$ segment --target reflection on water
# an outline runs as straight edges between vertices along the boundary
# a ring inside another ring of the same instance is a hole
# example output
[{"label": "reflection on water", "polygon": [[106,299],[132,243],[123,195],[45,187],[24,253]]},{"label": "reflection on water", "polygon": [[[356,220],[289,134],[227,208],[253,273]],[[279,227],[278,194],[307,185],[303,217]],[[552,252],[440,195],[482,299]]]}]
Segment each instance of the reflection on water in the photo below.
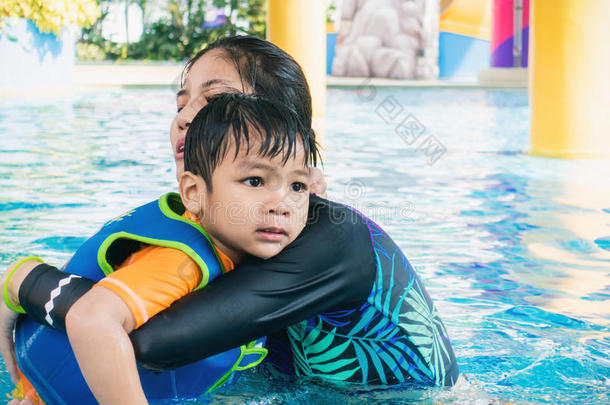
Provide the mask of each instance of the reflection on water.
[{"label": "reflection on water", "polygon": [[532,302],[550,310],[584,316],[600,324],[610,325],[610,253],[594,242],[610,235],[610,218],[603,210],[610,205],[610,190],[607,186],[608,174],[604,172],[598,162],[592,162],[587,165],[573,165],[572,170],[560,179],[559,195],[554,199],[558,205],[569,208],[550,212],[535,219],[541,223],[555,222],[565,236],[561,238],[531,239],[526,242],[532,256],[551,262],[550,267],[560,275],[551,280],[546,280],[549,289],[557,292],[541,300],[532,299]]},{"label": "reflection on water", "polygon": [[[353,205],[377,220],[402,247],[425,282],[450,332],[464,377],[453,390],[380,389],[336,388],[306,380],[288,381],[268,376],[264,370],[250,373],[237,384],[215,395],[215,402],[289,403],[384,403],[388,401],[410,403],[602,403],[608,400],[610,368],[610,199],[610,161],[569,161],[529,157],[527,92],[429,89],[380,89],[363,95],[361,89],[329,90],[325,137],[325,165],[330,197]],[[39,254],[60,265],[83,239],[95,231],[103,221],[176,187],[167,132],[174,108],[171,90],[140,90],[89,92],[49,104],[0,100],[0,212],[0,266],[4,267],[21,253]],[[420,125],[397,133],[398,121],[412,115]],[[446,150],[441,154],[422,146],[425,139],[433,139]],[[1,394],[8,391],[8,375],[3,372]]]}]

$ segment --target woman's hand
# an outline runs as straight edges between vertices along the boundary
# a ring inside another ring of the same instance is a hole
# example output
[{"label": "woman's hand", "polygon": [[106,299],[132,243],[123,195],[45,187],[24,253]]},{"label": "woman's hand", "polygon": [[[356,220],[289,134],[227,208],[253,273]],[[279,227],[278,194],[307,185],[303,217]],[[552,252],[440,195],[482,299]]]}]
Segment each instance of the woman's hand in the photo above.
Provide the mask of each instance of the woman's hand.
[{"label": "woman's hand", "polygon": [[[19,380],[18,368],[15,357],[14,349],[13,334],[14,326],[19,314],[8,308],[3,301],[0,305],[0,353],[4,361],[13,383],[17,384]],[[1,279],[4,280],[4,275]]]},{"label": "woman's hand", "polygon": [[310,193],[315,194],[320,197],[326,199],[327,197],[327,184],[325,180],[322,172],[320,168],[316,167],[310,167]]},{"label": "woman's hand", "polygon": [[[19,314],[8,308],[3,299],[0,305],[0,353],[6,365],[13,383],[17,384],[19,380],[18,367],[16,362],[14,350],[13,333],[14,327]],[[13,305],[19,306],[18,294],[19,288],[25,277],[41,262],[35,261],[29,261],[22,264],[13,275],[9,281],[7,296]],[[16,262],[9,266],[0,279],[0,287],[3,287],[9,273],[17,263]]]}]

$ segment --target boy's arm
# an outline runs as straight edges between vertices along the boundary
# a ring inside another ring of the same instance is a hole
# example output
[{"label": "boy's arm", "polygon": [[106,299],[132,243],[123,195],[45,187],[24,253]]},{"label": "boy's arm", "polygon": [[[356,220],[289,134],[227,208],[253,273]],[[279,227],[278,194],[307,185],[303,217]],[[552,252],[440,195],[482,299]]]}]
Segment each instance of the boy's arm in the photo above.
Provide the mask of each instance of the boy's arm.
[{"label": "boy's arm", "polygon": [[66,328],[69,339],[84,377],[97,400],[103,404],[145,404],[146,400],[139,380],[133,348],[127,334],[148,320],[152,316],[166,308],[174,301],[192,291],[199,283],[201,273],[195,263],[183,253],[174,249],[149,246],[132,255],[123,266],[103,279],[72,306],[66,317]]},{"label": "boy's arm", "polygon": [[100,404],[148,404],[140,383],[133,349],[127,333],[133,330],[135,321],[127,305],[113,292],[102,287],[97,287],[92,289],[73,305],[66,317],[66,328],[69,339],[82,373],[93,394]]}]

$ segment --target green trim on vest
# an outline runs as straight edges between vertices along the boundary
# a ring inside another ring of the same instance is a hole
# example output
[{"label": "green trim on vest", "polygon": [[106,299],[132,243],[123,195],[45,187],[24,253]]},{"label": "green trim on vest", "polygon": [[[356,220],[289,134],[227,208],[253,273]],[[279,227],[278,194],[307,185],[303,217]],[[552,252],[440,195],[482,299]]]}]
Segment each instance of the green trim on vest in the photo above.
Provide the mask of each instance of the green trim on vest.
[{"label": "green trim on vest", "polygon": [[[233,365],[214,385],[210,387],[206,393],[206,396],[226,383],[234,372],[246,370],[257,366],[265,359],[268,353],[268,349],[256,346],[257,340],[249,342],[247,345],[240,346],[240,356]],[[242,366],[240,364],[242,360],[247,355],[259,355],[257,359],[246,365]]]},{"label": "green trim on vest", "polygon": [[[149,238],[126,232],[120,232],[109,235],[103,242],[98,250],[97,259],[100,267],[106,276],[112,273],[114,269],[106,259],[106,254],[109,247],[117,240],[122,238],[129,239],[156,246],[171,248],[177,249],[190,257],[198,266],[202,273],[202,280],[195,290],[199,289],[207,285],[209,278],[209,271],[207,265],[196,252],[187,245],[176,241]],[[177,203],[182,207],[182,203],[179,194],[171,192],[160,197],[158,201],[159,207],[162,213],[170,219],[181,221],[195,228],[208,240],[221,267],[224,274],[226,271],[208,234],[200,224],[183,217],[172,209],[170,202]]]}]

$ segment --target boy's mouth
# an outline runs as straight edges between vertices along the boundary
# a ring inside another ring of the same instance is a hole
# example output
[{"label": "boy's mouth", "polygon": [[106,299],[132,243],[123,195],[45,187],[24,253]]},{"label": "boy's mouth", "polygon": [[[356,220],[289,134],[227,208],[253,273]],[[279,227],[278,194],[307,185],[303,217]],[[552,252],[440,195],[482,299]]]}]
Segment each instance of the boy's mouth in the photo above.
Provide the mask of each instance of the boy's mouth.
[{"label": "boy's mouth", "polygon": [[185,142],[185,138],[183,138],[179,140],[176,145],[175,156],[176,159],[182,159],[184,156],[184,150]]},{"label": "boy's mouth", "polygon": [[257,229],[257,233],[262,239],[274,242],[278,242],[288,236],[288,233],[284,229],[276,227],[269,227]]}]

